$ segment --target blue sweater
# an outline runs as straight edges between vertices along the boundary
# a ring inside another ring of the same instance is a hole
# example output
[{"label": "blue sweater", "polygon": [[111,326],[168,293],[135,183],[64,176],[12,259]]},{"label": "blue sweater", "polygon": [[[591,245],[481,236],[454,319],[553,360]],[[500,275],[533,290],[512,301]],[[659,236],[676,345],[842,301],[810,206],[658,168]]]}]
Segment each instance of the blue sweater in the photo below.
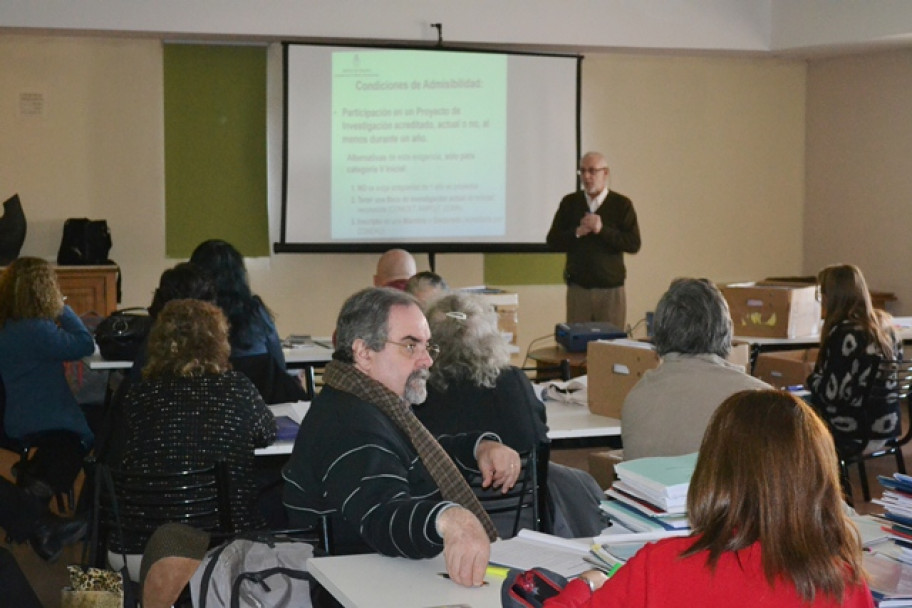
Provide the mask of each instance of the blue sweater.
[{"label": "blue sweater", "polygon": [[0,369],[6,392],[5,430],[8,436],[19,439],[33,433],[50,430],[69,430],[79,434],[86,448],[92,445],[93,435],[66,379],[63,362],[81,359],[94,353],[94,342],[92,336],[75,313],[67,305],[56,323],[46,319],[9,320],[0,330]]}]

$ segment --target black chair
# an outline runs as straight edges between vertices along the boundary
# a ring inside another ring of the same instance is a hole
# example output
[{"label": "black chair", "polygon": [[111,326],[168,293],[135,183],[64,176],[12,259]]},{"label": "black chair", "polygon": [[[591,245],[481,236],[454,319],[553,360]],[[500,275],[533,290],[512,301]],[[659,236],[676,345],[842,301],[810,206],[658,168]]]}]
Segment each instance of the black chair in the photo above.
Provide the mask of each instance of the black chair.
[{"label": "black chair", "polygon": [[485,510],[493,519],[501,538],[510,538],[516,535],[522,526],[538,531],[550,532],[551,528],[547,505],[547,464],[550,453],[547,444],[520,454],[522,471],[514,487],[505,494],[498,488],[483,488],[481,474],[473,474],[468,477],[469,484]]},{"label": "black chair", "polygon": [[[905,409],[907,420],[912,421],[912,405],[909,400],[910,388],[912,384],[912,360],[886,360],[878,363],[876,380],[869,385],[862,409],[865,413],[883,411],[898,403]],[[902,446],[912,440],[912,424],[904,434],[889,438],[882,447],[870,450],[849,446],[840,446],[837,441],[841,480],[846,498],[851,504],[852,492],[849,477],[849,467],[857,464],[863,497],[866,503],[871,497],[865,464],[869,460],[890,456],[894,457],[897,472],[905,474],[906,470],[902,450]],[[861,445],[866,446],[869,438],[865,438]],[[870,425],[865,423],[864,428],[869,429]]]},{"label": "black chair", "polygon": [[208,467],[166,472],[138,472],[115,469],[100,463],[91,463],[94,490],[93,501],[94,507],[89,538],[89,554],[84,561],[89,565],[103,567],[108,550],[115,553],[137,553],[133,545],[143,546],[154,531],[164,523],[181,523],[210,532],[213,546],[234,535],[231,513],[229,474],[226,463],[220,461]]},{"label": "black chair", "polygon": [[569,359],[564,359],[555,365],[548,365],[526,366],[520,368],[530,376],[530,380],[537,383],[556,380],[567,381],[571,379],[571,367]]},{"label": "black chair", "polygon": [[[28,467],[28,461],[32,451],[45,440],[52,441],[60,434],[67,434],[69,431],[53,431],[32,435],[20,440],[7,436],[3,424],[6,404],[5,387],[0,375],[0,448],[19,454],[19,461],[13,465],[11,473],[17,478],[17,484],[21,486],[22,471],[26,471]],[[55,493],[56,502],[59,513],[63,514],[69,509],[75,509],[75,488],[71,486],[65,490],[60,490]]]},{"label": "black chair", "polygon": [[259,391],[267,404],[287,403],[291,402],[312,400],[313,396],[302,385],[300,381],[288,374],[269,353],[258,355],[252,355],[236,357],[232,357],[230,361],[234,369],[243,373],[252,381]]}]

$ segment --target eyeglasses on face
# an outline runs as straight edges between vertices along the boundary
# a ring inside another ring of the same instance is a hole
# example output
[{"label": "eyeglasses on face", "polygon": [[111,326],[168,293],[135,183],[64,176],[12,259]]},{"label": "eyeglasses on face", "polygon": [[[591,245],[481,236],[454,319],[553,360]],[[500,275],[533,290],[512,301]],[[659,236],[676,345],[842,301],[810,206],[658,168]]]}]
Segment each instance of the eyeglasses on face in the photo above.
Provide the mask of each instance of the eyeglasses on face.
[{"label": "eyeglasses on face", "polygon": [[387,340],[386,343],[392,344],[398,346],[406,351],[410,358],[416,358],[426,351],[432,359],[436,359],[440,352],[440,347],[432,342],[423,343],[410,341],[406,342],[399,342]]},{"label": "eyeglasses on face", "polygon": [[598,175],[598,171],[607,171],[609,167],[587,167],[583,169],[579,169],[576,173],[578,175],[587,175],[585,174],[594,175]]}]

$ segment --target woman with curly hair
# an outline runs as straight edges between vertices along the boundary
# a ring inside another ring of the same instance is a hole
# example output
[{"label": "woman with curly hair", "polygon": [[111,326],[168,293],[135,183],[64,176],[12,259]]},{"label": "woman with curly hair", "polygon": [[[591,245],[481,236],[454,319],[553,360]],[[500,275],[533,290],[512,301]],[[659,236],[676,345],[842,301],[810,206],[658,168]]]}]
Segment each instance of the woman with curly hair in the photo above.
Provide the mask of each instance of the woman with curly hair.
[{"label": "woman with curly hair", "polygon": [[5,389],[6,406],[3,424],[6,435],[24,444],[38,447],[26,466],[19,466],[18,483],[45,503],[55,494],[70,489],[81,468],[82,460],[93,444],[93,435],[66,379],[63,363],[80,359],[94,352],[93,338],[75,312],[65,304],[53,269],[44,259],[23,257],[11,262],[0,278],[0,371]]},{"label": "woman with curly hair", "polygon": [[[275,438],[275,422],[258,391],[245,375],[231,370],[229,362],[228,325],[218,306],[199,300],[179,299],[168,302],[159,313],[149,337],[147,363],[143,370],[143,380],[130,386],[124,398],[127,438],[121,466],[130,471],[173,471],[211,466],[220,460],[226,461],[230,479],[233,523],[236,531],[256,529],[266,525],[256,506],[255,448],[269,445]],[[128,539],[127,553],[140,553],[147,538]]]},{"label": "woman with curly hair", "polygon": [[672,606],[737,606],[745,608],[873,608],[873,601],[862,570],[862,548],[859,534],[844,508],[833,441],[824,423],[808,405],[785,391],[752,390],[736,393],[724,401],[712,416],[701,445],[687,495],[687,511],[694,534],[647,544],[608,580],[603,574],[590,570],[568,584],[558,596],[545,602],[545,608],[641,608]]},{"label": "woman with curly hair", "polygon": [[[548,450],[548,443],[545,406],[536,396],[531,382],[522,370],[510,364],[509,346],[497,327],[497,315],[492,306],[478,295],[457,291],[431,301],[426,313],[433,340],[441,349],[430,370],[425,403],[415,408],[415,414],[435,436],[476,431],[496,432],[504,444],[522,453],[533,449]],[[550,463],[547,472],[547,491],[553,515],[553,533],[567,537],[595,536],[604,527],[598,507],[602,494],[595,480],[586,472]],[[512,520],[498,524],[502,537],[508,537],[512,531]]]},{"label": "woman with curly hair", "polygon": [[898,400],[881,402],[876,408],[863,407],[864,398],[873,383],[887,381],[877,375],[879,361],[900,361],[903,357],[902,344],[892,327],[889,316],[873,308],[867,286],[860,269],[852,265],[835,265],[824,268],[818,275],[819,293],[824,312],[824,321],[821,333],[821,346],[815,368],[807,380],[807,386],[811,393],[809,400],[828,423],[840,450],[856,451],[865,448],[864,438],[871,438],[872,448],[877,447],[898,434],[900,429],[900,405]]}]

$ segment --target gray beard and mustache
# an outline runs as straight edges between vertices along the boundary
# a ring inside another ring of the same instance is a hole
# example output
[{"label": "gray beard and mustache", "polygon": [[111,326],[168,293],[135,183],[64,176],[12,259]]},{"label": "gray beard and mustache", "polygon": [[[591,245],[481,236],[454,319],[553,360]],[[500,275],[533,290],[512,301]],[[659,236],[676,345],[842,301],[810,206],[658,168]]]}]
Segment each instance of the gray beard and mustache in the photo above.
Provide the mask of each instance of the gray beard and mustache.
[{"label": "gray beard and mustache", "polygon": [[426,382],[429,376],[429,371],[425,369],[417,369],[410,374],[405,385],[404,396],[404,400],[410,404],[415,405],[423,403],[427,396]]}]

